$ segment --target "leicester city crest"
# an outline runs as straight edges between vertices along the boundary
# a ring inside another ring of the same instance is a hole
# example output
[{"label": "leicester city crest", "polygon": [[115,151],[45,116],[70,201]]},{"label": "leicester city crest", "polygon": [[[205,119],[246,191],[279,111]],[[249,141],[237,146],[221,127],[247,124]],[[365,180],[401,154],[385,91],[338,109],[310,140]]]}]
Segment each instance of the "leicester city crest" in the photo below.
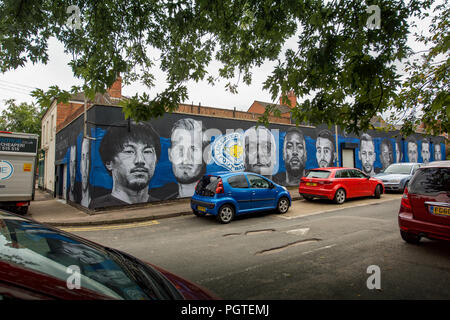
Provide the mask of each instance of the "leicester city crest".
[{"label": "leicester city crest", "polygon": [[223,135],[218,138],[213,142],[212,149],[212,155],[214,162],[218,165],[226,168],[230,171],[240,171],[244,170],[244,158],[243,135],[240,133],[234,133]]}]

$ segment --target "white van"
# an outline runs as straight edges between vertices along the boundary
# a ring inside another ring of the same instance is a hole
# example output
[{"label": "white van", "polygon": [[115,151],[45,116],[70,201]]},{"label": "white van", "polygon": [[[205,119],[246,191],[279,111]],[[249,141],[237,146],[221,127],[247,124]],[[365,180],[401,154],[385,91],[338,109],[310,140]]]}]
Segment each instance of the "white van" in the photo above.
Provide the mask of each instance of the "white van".
[{"label": "white van", "polygon": [[34,134],[18,133],[0,131],[0,207],[26,215],[31,200],[34,200],[35,182],[35,170],[38,140],[38,135]]}]

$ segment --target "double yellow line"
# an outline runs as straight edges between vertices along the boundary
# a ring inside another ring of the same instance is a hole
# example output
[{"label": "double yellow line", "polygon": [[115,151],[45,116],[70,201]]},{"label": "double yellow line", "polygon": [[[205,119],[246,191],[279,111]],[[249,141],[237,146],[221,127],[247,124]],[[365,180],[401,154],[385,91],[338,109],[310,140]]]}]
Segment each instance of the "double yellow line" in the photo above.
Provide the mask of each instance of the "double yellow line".
[{"label": "double yellow line", "polygon": [[118,224],[106,225],[102,226],[80,227],[60,227],[61,230],[69,232],[76,232],[93,231],[114,230],[133,228],[150,226],[159,224],[160,223],[156,220],[151,220],[149,221],[132,223]]}]

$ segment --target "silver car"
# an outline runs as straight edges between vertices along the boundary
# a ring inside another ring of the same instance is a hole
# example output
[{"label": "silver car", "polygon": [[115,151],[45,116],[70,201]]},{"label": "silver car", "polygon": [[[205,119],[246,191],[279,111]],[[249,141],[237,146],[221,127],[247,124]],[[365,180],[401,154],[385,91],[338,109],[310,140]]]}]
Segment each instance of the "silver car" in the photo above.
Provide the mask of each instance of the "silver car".
[{"label": "silver car", "polygon": [[396,163],[388,166],[383,172],[376,175],[374,177],[382,180],[386,191],[399,191],[403,192],[409,181],[417,169],[423,165],[420,163]]}]

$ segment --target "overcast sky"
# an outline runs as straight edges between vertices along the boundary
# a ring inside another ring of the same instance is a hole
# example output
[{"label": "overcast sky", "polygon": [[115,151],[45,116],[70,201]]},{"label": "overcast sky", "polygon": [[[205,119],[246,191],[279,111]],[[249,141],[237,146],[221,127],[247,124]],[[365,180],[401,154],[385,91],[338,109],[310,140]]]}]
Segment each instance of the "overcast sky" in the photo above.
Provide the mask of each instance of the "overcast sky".
[{"label": "overcast sky", "polygon": [[[0,111],[4,108],[3,100],[13,98],[18,102],[31,102],[35,100],[28,93],[35,88],[47,89],[52,85],[57,85],[63,89],[70,90],[72,85],[82,85],[82,80],[73,77],[71,67],[67,64],[71,61],[71,56],[64,53],[64,46],[55,39],[50,39],[48,48],[49,56],[49,62],[45,65],[28,63],[23,67],[0,75]],[[255,100],[271,102],[271,98],[269,93],[262,90],[263,83],[269,74],[275,64],[268,62],[261,67],[254,70],[252,85],[248,87],[241,82],[237,94],[232,94],[225,90],[226,81],[222,80],[214,86],[209,85],[206,81],[197,83],[193,82],[188,82],[188,90],[189,100],[183,102],[191,104],[214,107],[229,109],[233,109],[235,106],[237,110],[246,111]],[[146,87],[138,83],[122,87],[122,94],[128,96],[149,91]],[[163,88],[165,76],[161,71],[156,70],[155,79],[161,79],[161,85],[157,85],[154,89],[154,92],[159,92]],[[211,64],[210,69],[217,69],[218,64]],[[287,42],[295,44],[295,40]],[[148,92],[153,96],[152,92]]]},{"label": "overcast sky", "polygon": [[[4,100],[12,98],[19,102],[31,102],[35,100],[28,93],[35,88],[47,89],[52,85],[57,85],[63,89],[70,90],[72,85],[81,85],[82,81],[73,77],[71,69],[68,64],[72,57],[64,53],[63,45],[54,39],[50,39],[48,47],[50,61],[45,65],[28,63],[23,67],[0,75],[0,111],[4,109]],[[236,108],[237,110],[246,111],[255,100],[267,102],[279,102],[272,101],[270,93],[262,90],[263,83],[277,62],[268,62],[253,71],[252,86],[246,86],[241,81],[237,94],[232,94],[224,89],[226,81],[222,80],[214,86],[210,86],[206,81],[197,83],[191,81],[188,85],[189,100],[184,103],[206,106],[228,109]],[[161,84],[156,86],[153,93],[148,91],[146,87],[137,83],[123,87],[122,94],[128,96],[140,93],[146,92],[153,96],[164,87],[164,74],[158,70],[155,74],[155,79],[161,79]],[[296,48],[296,37],[294,36],[286,42],[285,48]],[[410,36],[409,45],[416,51],[424,49],[421,45],[417,45]],[[217,70],[218,64],[210,64],[209,70]],[[427,30],[426,24],[421,24],[421,30]]]}]

